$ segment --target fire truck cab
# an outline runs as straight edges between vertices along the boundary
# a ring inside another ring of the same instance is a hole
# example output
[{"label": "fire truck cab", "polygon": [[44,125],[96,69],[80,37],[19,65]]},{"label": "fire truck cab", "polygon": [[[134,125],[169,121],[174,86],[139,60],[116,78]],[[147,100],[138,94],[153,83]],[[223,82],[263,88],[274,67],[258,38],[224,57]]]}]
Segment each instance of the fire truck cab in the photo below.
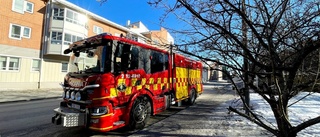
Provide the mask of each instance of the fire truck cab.
[{"label": "fire truck cab", "polygon": [[83,126],[92,130],[104,132],[120,128],[126,126],[132,129],[142,129],[146,124],[150,116],[160,113],[167,109],[172,105],[185,101],[191,105],[195,102],[196,98],[203,92],[202,81],[202,63],[187,58],[168,49],[161,49],[121,37],[113,36],[105,33],[85,39],[73,43],[63,52],[70,55],[68,73],[61,84],[63,88],[63,99],[58,108],[54,109],[55,114],[52,118],[52,123],[66,127]]}]

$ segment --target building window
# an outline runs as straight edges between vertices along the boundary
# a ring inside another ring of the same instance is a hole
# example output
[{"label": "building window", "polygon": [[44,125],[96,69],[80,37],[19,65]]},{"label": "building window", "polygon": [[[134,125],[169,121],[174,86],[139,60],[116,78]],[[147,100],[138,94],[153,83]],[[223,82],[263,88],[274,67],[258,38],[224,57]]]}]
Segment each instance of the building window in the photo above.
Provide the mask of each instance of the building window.
[{"label": "building window", "polygon": [[12,10],[20,13],[24,13],[24,0],[13,0]]},{"label": "building window", "polygon": [[11,24],[10,29],[11,29],[10,33],[11,31],[10,37],[13,38],[21,39],[21,26]]},{"label": "building window", "polygon": [[99,34],[103,33],[103,28],[96,26],[92,27],[94,28],[93,31],[95,34]]},{"label": "building window", "polygon": [[54,8],[53,11],[53,19],[56,20],[63,20],[64,18],[64,9]]},{"label": "building window", "polygon": [[13,0],[12,9],[12,10],[16,12],[24,14],[22,13],[26,12],[33,13],[34,5],[34,4],[28,1],[22,0]]},{"label": "building window", "polygon": [[6,70],[7,62],[7,57],[1,56],[0,57],[0,70]]},{"label": "building window", "polygon": [[134,41],[138,41],[138,37],[137,36],[133,36],[130,38]]},{"label": "building window", "polygon": [[62,72],[67,72],[68,70],[68,63],[62,63],[61,73]]},{"label": "building window", "polygon": [[76,41],[82,40],[84,38],[81,37],[66,33],[64,35],[64,44],[67,45],[68,45]]},{"label": "building window", "polygon": [[52,31],[51,36],[51,44],[62,44],[62,32],[60,32]]},{"label": "building window", "polygon": [[66,21],[76,24],[83,26],[87,23],[87,19],[86,16],[83,15],[73,11],[69,10],[67,10],[66,15]]},{"label": "building window", "polygon": [[12,57],[0,56],[0,69],[3,70],[9,70],[18,71],[20,67],[20,58],[14,57]]},{"label": "building window", "polygon": [[31,28],[25,27],[23,29],[23,37],[28,38],[30,38],[31,30]]},{"label": "building window", "polygon": [[26,1],[25,2],[25,9],[24,9],[26,12],[33,13],[33,10],[34,4],[30,2]]},{"label": "building window", "polygon": [[21,37],[28,38],[32,37],[31,36],[31,28],[18,25],[14,24],[10,24],[10,32],[9,37],[12,38],[17,39],[21,39]]},{"label": "building window", "polygon": [[33,59],[32,62],[32,71],[40,71],[40,62],[41,64],[40,60],[36,59]]}]

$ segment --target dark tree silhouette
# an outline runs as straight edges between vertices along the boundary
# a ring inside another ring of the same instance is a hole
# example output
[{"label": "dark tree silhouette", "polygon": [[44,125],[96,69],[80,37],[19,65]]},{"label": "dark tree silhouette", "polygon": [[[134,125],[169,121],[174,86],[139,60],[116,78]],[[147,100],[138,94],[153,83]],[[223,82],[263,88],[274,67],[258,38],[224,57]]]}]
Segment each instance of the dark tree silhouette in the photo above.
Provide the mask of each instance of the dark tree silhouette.
[{"label": "dark tree silhouette", "polygon": [[[249,0],[244,3],[244,0],[178,0],[174,2],[165,0],[149,0],[149,4],[158,8],[164,9],[165,15],[159,20],[164,21],[169,16],[173,15],[184,23],[179,23],[181,29],[167,28],[169,31],[176,33],[176,46],[179,51],[199,58],[205,61],[214,61],[225,66],[231,71],[240,75],[247,71],[248,79],[245,83],[254,92],[259,94],[270,106],[275,118],[275,123],[270,124],[246,106],[250,113],[246,113],[232,107],[228,108],[232,111],[252,121],[258,125],[264,128],[276,136],[287,137],[297,136],[297,133],[306,128],[320,122],[320,116],[304,121],[297,125],[293,125],[288,116],[289,100],[300,92],[315,92],[319,91],[319,54],[320,42],[319,38],[320,22],[320,1],[316,0]],[[248,60],[248,67],[243,67],[243,60]],[[253,84],[256,76],[259,80],[258,84]],[[230,80],[232,75],[226,73]]]}]

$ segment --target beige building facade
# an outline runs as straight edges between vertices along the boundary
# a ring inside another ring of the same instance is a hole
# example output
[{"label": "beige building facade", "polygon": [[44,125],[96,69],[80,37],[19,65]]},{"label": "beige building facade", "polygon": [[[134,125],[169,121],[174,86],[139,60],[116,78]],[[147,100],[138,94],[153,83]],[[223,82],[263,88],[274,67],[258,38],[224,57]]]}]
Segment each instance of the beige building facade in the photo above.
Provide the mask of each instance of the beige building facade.
[{"label": "beige building facade", "polygon": [[29,88],[37,88],[40,75],[40,64],[41,60],[40,56],[43,19],[45,11],[44,9],[45,5],[44,1],[38,0],[31,0],[27,1],[21,0],[1,0],[0,4],[2,7],[0,10],[0,31],[0,82],[1,88],[16,88],[20,87]]},{"label": "beige building facade", "polygon": [[112,35],[118,36],[122,35],[134,40],[144,39],[145,43],[151,43],[153,37],[132,31],[126,26],[122,26],[115,23],[84,9],[81,8],[65,0],[0,0],[2,7],[0,10],[0,81],[0,90],[13,89],[57,88],[60,88],[59,84],[68,71],[68,66],[69,56],[62,53],[68,47],[70,43],[85,38],[102,33],[108,33]]},{"label": "beige building facade", "polygon": [[160,26],[160,30],[150,30],[140,21],[132,23],[129,22],[131,21],[128,21],[126,26],[132,31],[142,35],[139,40],[138,38],[137,41],[140,42],[150,44],[155,46],[164,47],[168,47],[169,44],[174,44],[174,39],[171,35],[165,28],[161,27]]}]

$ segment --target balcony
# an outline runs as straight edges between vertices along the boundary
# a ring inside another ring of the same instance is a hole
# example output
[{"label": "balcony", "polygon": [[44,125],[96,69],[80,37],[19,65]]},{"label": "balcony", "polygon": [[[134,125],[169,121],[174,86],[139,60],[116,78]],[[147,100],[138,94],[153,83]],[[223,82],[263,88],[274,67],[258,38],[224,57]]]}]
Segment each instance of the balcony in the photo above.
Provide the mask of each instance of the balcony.
[{"label": "balcony", "polygon": [[63,51],[68,48],[69,48],[69,45],[62,44],[62,41],[61,41],[52,40],[48,42],[48,44],[46,54],[49,55],[47,54],[52,55],[60,55],[69,56],[64,54],[63,55]]},{"label": "balcony", "polygon": [[48,30],[51,30],[50,35],[47,37],[49,38],[47,42],[46,50],[45,55],[64,55],[63,52],[64,50],[68,48],[70,43],[86,38],[88,34],[88,31],[86,27],[82,25],[72,23],[72,22],[64,20],[53,20],[52,23],[51,28]]}]

